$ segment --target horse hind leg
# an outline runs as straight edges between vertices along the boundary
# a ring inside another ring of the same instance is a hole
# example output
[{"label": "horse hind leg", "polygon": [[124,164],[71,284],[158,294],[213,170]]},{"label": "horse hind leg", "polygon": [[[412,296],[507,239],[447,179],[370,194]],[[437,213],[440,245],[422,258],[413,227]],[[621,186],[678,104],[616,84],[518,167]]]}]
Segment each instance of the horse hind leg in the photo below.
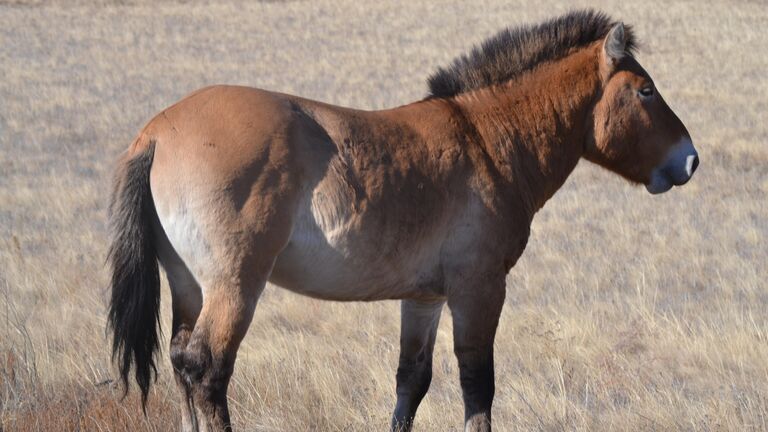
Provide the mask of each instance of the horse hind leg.
[{"label": "horse hind leg", "polygon": [[259,297],[265,285],[281,243],[276,241],[286,236],[281,232],[243,234],[219,225],[214,229],[194,231],[192,238],[206,239],[196,249],[206,253],[195,255],[184,249],[185,260],[181,259],[169,242],[160,241],[159,256],[168,277],[171,288],[173,304],[173,318],[170,354],[177,384],[183,397],[182,412],[182,431],[219,431],[232,430],[227,402],[227,389],[233,370],[237,351],[251,321]]},{"label": "horse hind leg", "polygon": [[231,430],[231,426],[227,400],[227,391],[239,346],[245,335],[252,319],[258,299],[265,285],[268,275],[268,268],[261,272],[252,270],[238,276],[229,276],[217,278],[218,282],[207,285],[205,299],[194,327],[191,331],[182,324],[178,335],[178,346],[171,349],[175,369],[179,370],[179,379],[184,387],[192,413],[190,425],[200,431],[218,431]]},{"label": "horse hind leg", "polygon": [[[227,402],[227,391],[234,367],[237,352],[250,324],[258,301],[277,257],[287,243],[291,234],[300,184],[296,168],[281,159],[267,163],[265,158],[281,156],[292,162],[284,143],[273,141],[268,149],[255,149],[251,155],[222,151],[216,162],[217,167],[228,166],[227,171],[243,174],[233,179],[226,176],[204,178],[190,175],[191,166],[170,158],[159,146],[152,174],[152,195],[156,204],[158,216],[165,233],[200,288],[201,302],[197,316],[179,320],[172,349],[172,360],[183,389],[191,402],[190,426],[201,431],[232,430]],[[178,181],[180,176],[189,179],[187,183]]]},{"label": "horse hind leg", "polygon": [[396,432],[410,431],[418,406],[428,390],[432,376],[432,362],[433,352],[439,320],[444,301],[432,302],[420,302],[409,300],[403,300],[401,304],[401,333],[400,344],[401,348],[396,378],[397,403],[393,414],[391,429]]},{"label": "horse hind leg", "polygon": [[184,366],[183,362],[184,354],[202,307],[202,289],[168,240],[161,227],[158,223],[154,228],[154,232],[158,234],[157,242],[158,248],[158,256],[169,282],[172,301],[172,326],[170,344],[170,357],[176,383],[183,400],[182,405],[181,419],[183,432],[194,432],[198,430],[196,416],[192,399],[191,387],[182,370]]},{"label": "horse hind leg", "polygon": [[184,367],[184,355],[193,327],[186,323],[179,325],[173,324],[172,334],[170,348],[170,352],[171,362],[174,368],[174,376],[177,386],[183,398],[181,418],[183,432],[195,432],[198,430],[197,423],[197,418],[194,409],[190,382],[187,380],[182,368]]},{"label": "horse hind leg", "polygon": [[178,388],[183,398],[181,418],[182,422],[182,432],[194,432],[198,430],[197,419],[194,409],[191,386],[183,372],[184,362],[184,354],[201,309],[201,293],[200,288],[191,276],[181,278],[169,275],[169,282],[172,294],[172,307],[173,311],[171,340],[170,345],[170,356],[174,371],[174,377]]},{"label": "horse hind leg", "polygon": [[172,349],[172,360],[191,408],[190,426],[204,432],[232,430],[227,400],[227,390],[233,371],[237,352],[251,322],[256,306],[270,273],[277,255],[285,243],[290,230],[290,225],[269,223],[261,230],[237,230],[226,224],[209,224],[210,230],[200,234],[205,238],[206,259],[190,260],[189,266],[202,289],[202,303],[193,327],[189,328],[189,321],[179,320],[178,334],[174,335],[174,345]]}]

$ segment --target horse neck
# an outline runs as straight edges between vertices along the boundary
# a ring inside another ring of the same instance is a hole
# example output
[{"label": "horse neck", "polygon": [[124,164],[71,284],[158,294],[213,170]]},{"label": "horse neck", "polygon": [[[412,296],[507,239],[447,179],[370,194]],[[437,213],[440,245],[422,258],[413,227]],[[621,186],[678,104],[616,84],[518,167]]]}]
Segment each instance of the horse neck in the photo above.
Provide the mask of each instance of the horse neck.
[{"label": "horse neck", "polygon": [[532,217],[563,184],[575,167],[584,151],[585,142],[592,129],[590,120],[601,86],[596,49],[585,48],[561,60],[544,65],[510,82],[458,96],[455,101],[480,135],[480,144],[487,155],[502,199],[519,199],[528,216]]}]

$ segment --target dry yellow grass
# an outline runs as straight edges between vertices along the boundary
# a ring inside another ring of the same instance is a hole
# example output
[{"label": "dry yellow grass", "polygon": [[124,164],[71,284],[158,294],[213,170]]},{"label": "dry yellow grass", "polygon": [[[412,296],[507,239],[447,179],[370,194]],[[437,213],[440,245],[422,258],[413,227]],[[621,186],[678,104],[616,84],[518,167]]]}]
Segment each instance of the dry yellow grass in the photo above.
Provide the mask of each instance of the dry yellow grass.
[{"label": "dry yellow grass", "polygon": [[[169,430],[177,421],[178,403],[165,351],[159,380],[151,394],[148,419],[142,417],[134,396],[120,403],[105,334],[105,211],[112,161],[149,117],[186,93],[207,84],[224,82],[257,86],[356,107],[382,109],[424,96],[426,75],[503,26],[544,19],[575,5],[565,0],[453,2],[321,2],[193,3],[0,1],[0,430]],[[761,1],[646,1],[633,3],[598,0],[588,3],[636,26],[645,46],[640,57],[669,102],[687,124],[703,162],[692,184],[656,198],[585,162],[536,219],[527,252],[509,275],[507,302],[496,341],[497,387],[494,417],[497,430],[768,430],[768,272],[766,268],[768,221],[768,78],[768,7]],[[385,430],[393,403],[398,334],[398,303],[348,304],[315,301],[268,287],[241,352],[231,387],[233,419],[239,430],[278,431]],[[450,335],[450,316],[446,312],[437,339],[434,382],[417,418],[417,430],[460,430],[462,407]],[[168,329],[167,291],[164,287],[164,327]]]}]

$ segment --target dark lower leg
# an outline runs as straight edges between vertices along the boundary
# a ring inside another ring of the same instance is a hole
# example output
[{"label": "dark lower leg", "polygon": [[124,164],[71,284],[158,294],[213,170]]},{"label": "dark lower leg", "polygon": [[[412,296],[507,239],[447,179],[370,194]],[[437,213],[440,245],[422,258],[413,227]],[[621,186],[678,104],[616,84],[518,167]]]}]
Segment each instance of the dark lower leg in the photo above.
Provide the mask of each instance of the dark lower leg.
[{"label": "dark lower leg", "polygon": [[176,372],[177,382],[186,394],[189,411],[189,422],[182,419],[186,431],[188,422],[192,430],[207,431],[218,431],[231,430],[230,420],[226,397],[228,384],[233,370],[234,360],[234,354],[213,355],[207,339],[198,334],[192,335],[184,349],[172,355]]},{"label": "dark lower leg", "polygon": [[252,319],[258,298],[264,285],[263,279],[258,279],[251,285],[252,291],[244,294],[242,286],[217,286],[209,292],[186,347],[180,356],[182,365],[181,372],[184,379],[188,382],[199,431],[232,431],[227,401],[227,390],[233,370],[238,349]]},{"label": "dark lower leg", "polygon": [[432,360],[426,358],[426,354],[422,354],[420,359],[414,362],[401,359],[396,375],[397,383],[397,402],[393,415],[392,426],[393,430],[406,431],[410,429],[418,407],[421,401],[426,394],[430,384],[432,375]]},{"label": "dark lower leg", "polygon": [[495,388],[494,383],[494,372],[492,346],[483,348],[471,348],[467,349],[459,347],[456,351],[460,372],[460,380],[465,407],[465,430],[470,431],[491,431],[491,411]]},{"label": "dark lower leg", "polygon": [[449,298],[449,305],[451,309],[454,326],[454,349],[458,362],[462,390],[465,408],[465,432],[491,432],[491,408],[495,390],[494,383],[493,344],[505,294],[503,274],[495,282],[476,285],[476,289],[463,295],[457,292],[454,297]]},{"label": "dark lower leg", "polygon": [[184,432],[198,432],[197,419],[194,410],[190,384],[183,372],[184,366],[184,355],[192,330],[185,324],[179,325],[174,321],[170,346],[170,354],[171,360],[174,370],[174,377],[178,388],[182,397],[181,430]]},{"label": "dark lower leg", "polygon": [[187,351],[193,356],[198,357],[190,362],[198,367],[198,371],[190,371],[192,375],[196,376],[193,391],[194,405],[201,423],[206,423],[200,430],[217,431],[231,430],[231,425],[227,402],[227,392],[229,381],[233,371],[234,361],[234,352],[231,356],[226,354],[213,357],[209,347],[202,345]]},{"label": "dark lower leg", "polygon": [[432,362],[433,350],[439,318],[443,303],[421,303],[410,301],[403,301],[401,309],[401,350],[396,378],[397,382],[397,400],[392,420],[392,430],[399,431],[409,431],[411,427],[418,407],[429,387],[432,375]]}]

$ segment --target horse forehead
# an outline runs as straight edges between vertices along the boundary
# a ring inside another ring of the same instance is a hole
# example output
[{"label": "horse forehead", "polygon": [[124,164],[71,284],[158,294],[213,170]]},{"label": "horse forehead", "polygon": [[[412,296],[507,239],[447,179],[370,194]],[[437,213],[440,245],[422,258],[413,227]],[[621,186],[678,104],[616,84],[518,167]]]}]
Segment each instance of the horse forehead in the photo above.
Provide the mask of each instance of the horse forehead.
[{"label": "horse forehead", "polygon": [[639,74],[634,71],[630,70],[618,70],[614,75],[612,79],[614,89],[618,90],[623,89],[627,87],[638,87],[651,80],[647,75],[643,75]]},{"label": "horse forehead", "polygon": [[653,81],[650,75],[640,63],[633,57],[627,57],[621,61],[615,74],[614,73],[615,78],[636,82]]}]

